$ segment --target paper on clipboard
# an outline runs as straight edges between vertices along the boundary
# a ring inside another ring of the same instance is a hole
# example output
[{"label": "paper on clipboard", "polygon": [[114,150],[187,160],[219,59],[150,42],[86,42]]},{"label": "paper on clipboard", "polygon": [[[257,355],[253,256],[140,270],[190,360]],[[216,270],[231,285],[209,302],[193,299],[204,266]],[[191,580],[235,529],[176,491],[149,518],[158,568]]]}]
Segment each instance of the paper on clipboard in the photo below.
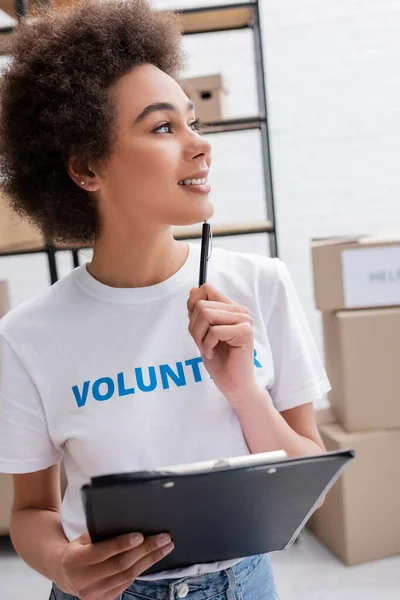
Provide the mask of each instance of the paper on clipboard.
[{"label": "paper on clipboard", "polygon": [[250,454],[247,456],[243,456],[217,459],[215,460],[183,464],[156,468],[153,470],[160,473],[185,474],[195,473],[222,468],[256,466],[266,464],[266,463],[284,459],[287,457],[287,453],[283,450],[278,450],[264,453]]}]

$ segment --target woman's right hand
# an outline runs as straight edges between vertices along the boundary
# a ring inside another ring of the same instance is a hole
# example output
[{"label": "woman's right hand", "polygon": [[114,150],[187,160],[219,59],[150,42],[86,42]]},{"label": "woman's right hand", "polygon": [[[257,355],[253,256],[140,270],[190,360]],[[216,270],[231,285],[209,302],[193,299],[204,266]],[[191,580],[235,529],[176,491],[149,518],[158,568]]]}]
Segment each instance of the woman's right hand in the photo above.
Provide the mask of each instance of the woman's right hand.
[{"label": "woman's right hand", "polygon": [[69,543],[62,555],[60,569],[59,581],[55,581],[56,585],[64,592],[76,596],[82,600],[114,600],[145,571],[162,559],[173,550],[174,546],[168,534],[151,536],[145,538],[140,534],[132,534],[119,536],[106,541],[92,543],[87,532],[75,540]]}]

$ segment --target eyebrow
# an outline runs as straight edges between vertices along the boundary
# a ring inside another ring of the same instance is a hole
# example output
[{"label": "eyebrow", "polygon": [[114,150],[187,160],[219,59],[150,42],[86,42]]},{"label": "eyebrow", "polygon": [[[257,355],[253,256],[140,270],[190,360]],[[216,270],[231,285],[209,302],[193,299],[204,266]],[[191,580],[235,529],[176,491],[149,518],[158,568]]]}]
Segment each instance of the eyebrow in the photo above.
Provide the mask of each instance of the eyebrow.
[{"label": "eyebrow", "polygon": [[[137,124],[141,122],[148,116],[153,112],[162,111],[169,111],[177,113],[179,112],[177,106],[171,103],[167,102],[159,102],[151,104],[144,108],[142,112],[138,115],[134,121],[134,124]],[[187,105],[188,112],[194,110],[194,105],[191,101]]]}]

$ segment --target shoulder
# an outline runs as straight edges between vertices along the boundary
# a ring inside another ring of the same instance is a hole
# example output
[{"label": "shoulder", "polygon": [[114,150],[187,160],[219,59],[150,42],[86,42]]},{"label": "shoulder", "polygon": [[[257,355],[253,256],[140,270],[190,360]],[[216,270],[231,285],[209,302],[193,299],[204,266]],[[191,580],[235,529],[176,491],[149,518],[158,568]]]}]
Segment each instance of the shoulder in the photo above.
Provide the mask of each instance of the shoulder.
[{"label": "shoulder", "polygon": [[23,302],[17,307],[8,312],[0,321],[0,334],[4,339],[10,343],[19,339],[23,340],[23,338],[31,333],[45,332],[57,318],[61,318],[60,311],[62,311],[65,300],[68,296],[67,291],[70,290],[75,277],[74,271],[31,299]]},{"label": "shoulder", "polygon": [[262,287],[266,291],[270,292],[288,277],[287,266],[278,258],[272,258],[255,253],[234,251],[218,248],[214,248],[212,254],[211,263],[221,276],[227,279],[234,279],[240,287],[257,285]]},{"label": "shoulder", "polygon": [[253,311],[259,309],[266,323],[288,317],[288,313],[293,311],[293,307],[298,308],[298,298],[288,268],[280,258],[272,258],[254,253],[246,252],[229,251],[224,249],[214,248],[212,255],[212,265],[214,278],[210,276],[210,282],[215,281],[216,285],[229,296],[232,300],[249,307]]}]

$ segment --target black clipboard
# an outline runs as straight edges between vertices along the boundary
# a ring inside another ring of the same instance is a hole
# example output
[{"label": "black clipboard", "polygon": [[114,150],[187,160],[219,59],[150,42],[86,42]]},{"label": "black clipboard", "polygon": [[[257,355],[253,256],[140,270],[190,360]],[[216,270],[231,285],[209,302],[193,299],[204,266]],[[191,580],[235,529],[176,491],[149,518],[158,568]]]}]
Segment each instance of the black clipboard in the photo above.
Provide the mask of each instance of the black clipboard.
[{"label": "black clipboard", "polygon": [[91,478],[91,483],[81,487],[88,530],[92,543],[126,533],[139,532],[146,536],[161,533],[169,533],[175,545],[174,551],[148,570],[144,574],[185,567],[195,564],[215,562],[277,551],[290,547],[321,500],[338,479],[355,455],[354,450],[340,450],[307,457],[287,458],[247,467],[226,466],[223,461],[218,468],[188,474],[161,472],[122,473]]}]

